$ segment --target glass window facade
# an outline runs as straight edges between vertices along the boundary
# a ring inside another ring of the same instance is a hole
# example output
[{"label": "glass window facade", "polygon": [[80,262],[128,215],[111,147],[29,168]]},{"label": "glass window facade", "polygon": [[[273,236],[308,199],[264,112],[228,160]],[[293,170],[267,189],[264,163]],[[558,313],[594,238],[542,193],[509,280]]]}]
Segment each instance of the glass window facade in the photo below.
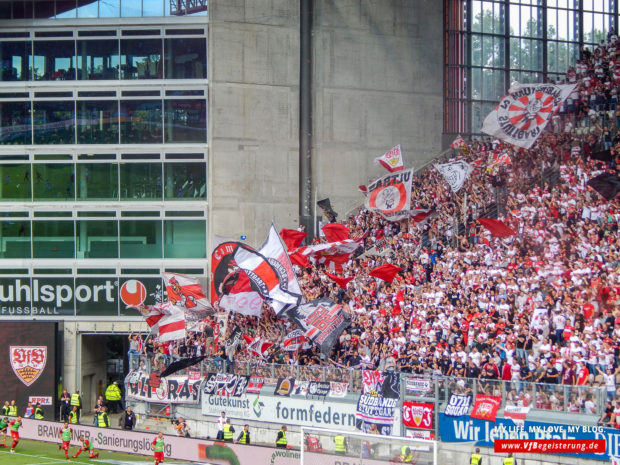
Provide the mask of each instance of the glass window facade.
[{"label": "glass window facade", "polygon": [[73,144],[75,141],[75,102],[71,101],[34,101],[34,144]]},{"label": "glass window facade", "polygon": [[206,16],[208,0],[198,0],[175,2],[168,0],[49,0],[13,0],[0,2],[0,20],[7,19],[57,19],[88,18],[141,17],[166,16]]},{"label": "glass window facade", "polygon": [[[162,39],[160,29],[149,30],[153,35],[144,36],[146,31],[127,29],[113,29],[104,31],[90,30],[78,31],[78,38],[54,38],[44,39],[38,37],[33,40],[10,38],[0,38],[0,82],[21,81],[109,80],[164,79],[207,79],[207,59],[206,34],[204,29],[179,30],[179,34],[191,37],[169,37],[168,31],[175,31],[167,29]],[[79,32],[85,32],[88,36],[80,36]],[[73,36],[73,31],[64,31]]]},{"label": "glass window facade", "polygon": [[21,102],[15,101],[8,101],[6,102],[0,102],[0,145],[28,145],[32,143],[32,121],[31,112],[32,104],[28,101]]},{"label": "glass window facade", "polygon": [[445,0],[446,21],[445,28],[446,51],[445,60],[445,133],[478,134],[483,120],[515,80],[521,83],[540,82],[549,79],[563,78],[568,67],[578,59],[580,46],[593,47],[606,37],[610,27],[618,24],[618,2],[614,0]]}]

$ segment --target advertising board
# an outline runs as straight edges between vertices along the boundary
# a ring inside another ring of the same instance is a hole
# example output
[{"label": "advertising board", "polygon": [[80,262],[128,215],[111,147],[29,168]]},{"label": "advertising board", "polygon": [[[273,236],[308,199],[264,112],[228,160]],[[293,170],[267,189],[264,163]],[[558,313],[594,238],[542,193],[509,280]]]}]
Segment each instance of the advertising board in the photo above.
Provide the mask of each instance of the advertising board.
[{"label": "advertising board", "polygon": [[[216,443],[212,441],[172,436],[165,436],[165,447],[164,454],[166,458],[210,463],[216,465],[226,465],[251,463],[275,465],[298,465],[300,456],[298,451],[283,450],[267,447]],[[71,446],[79,446],[79,436],[83,435],[93,442],[95,449],[152,456],[152,442],[156,435],[151,433],[147,433],[79,425],[72,425],[72,435]],[[23,438],[57,443],[61,423],[25,419],[20,435]]]}]

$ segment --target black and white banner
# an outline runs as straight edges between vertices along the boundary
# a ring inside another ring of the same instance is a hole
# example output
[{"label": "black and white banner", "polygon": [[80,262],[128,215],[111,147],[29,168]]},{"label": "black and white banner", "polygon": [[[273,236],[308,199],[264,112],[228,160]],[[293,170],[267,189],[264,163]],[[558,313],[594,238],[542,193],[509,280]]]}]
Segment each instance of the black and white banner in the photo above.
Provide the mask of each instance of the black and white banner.
[{"label": "black and white banner", "polygon": [[385,218],[391,221],[403,219],[408,217],[411,203],[411,190],[412,186],[413,170],[410,169],[385,176],[368,185],[368,194],[366,198],[366,207],[368,210],[378,212]]},{"label": "black and white banner", "polygon": [[466,181],[473,169],[473,167],[463,160],[444,164],[435,164],[434,166],[445,179],[450,186],[453,192],[458,192]]},{"label": "black and white banner", "polygon": [[202,380],[191,380],[186,376],[171,376],[164,378],[160,378],[158,374],[150,374],[143,372],[132,372],[126,377],[127,385],[126,398],[148,402],[152,402],[172,404],[195,404],[199,402],[200,387]]},{"label": "black and white banner", "polygon": [[331,299],[318,299],[287,311],[285,316],[292,321],[304,332],[305,337],[320,348],[321,353],[328,355],[340,334],[350,325],[350,316],[344,311],[342,306],[333,302]]},{"label": "black and white banner", "polygon": [[381,435],[391,435],[394,422],[394,415],[398,403],[398,399],[362,394],[358,400],[356,414],[356,427],[363,432],[368,432],[372,424],[376,424]]},{"label": "black and white banner", "polygon": [[330,392],[330,382],[323,382],[311,381],[308,386],[307,394],[310,396],[318,396],[323,397],[327,396]]},{"label": "black and white banner", "polygon": [[455,417],[465,415],[468,413],[471,400],[471,396],[467,395],[459,394],[451,394],[448,404],[445,410],[445,415]]},{"label": "black and white banner", "polygon": [[239,397],[245,394],[249,381],[249,377],[235,374],[217,373],[210,373],[208,376],[203,389],[203,393],[206,395],[218,395],[235,397]]}]

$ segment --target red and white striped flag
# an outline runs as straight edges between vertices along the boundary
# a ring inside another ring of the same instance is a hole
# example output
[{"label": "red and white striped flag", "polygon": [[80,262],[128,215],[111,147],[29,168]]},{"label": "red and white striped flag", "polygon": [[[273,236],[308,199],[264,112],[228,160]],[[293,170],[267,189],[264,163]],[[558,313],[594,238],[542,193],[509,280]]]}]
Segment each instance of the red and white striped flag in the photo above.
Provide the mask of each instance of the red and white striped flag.
[{"label": "red and white striped flag", "polygon": [[162,317],[158,322],[159,336],[160,343],[174,340],[183,339],[186,337],[185,317],[184,312],[171,306],[174,310],[169,314]]},{"label": "red and white striped flag", "polygon": [[315,264],[324,264],[328,270],[333,271],[341,272],[343,264],[350,260],[351,256],[360,245],[362,239],[346,239],[346,240],[307,246],[300,248],[296,252],[309,258]]},{"label": "red and white striped flag", "polygon": [[506,405],[504,411],[504,418],[511,418],[515,423],[524,421],[530,409],[530,407],[514,405]]},{"label": "red and white striped flag", "polygon": [[401,149],[400,145],[397,145],[383,155],[374,159],[374,164],[380,164],[390,172],[395,172],[403,170],[404,168]]},{"label": "red and white striped flag", "polygon": [[252,337],[246,335],[242,335],[247,344],[247,349],[250,354],[254,356],[258,356],[263,357],[264,352],[265,352],[274,344],[269,342],[263,341],[261,337],[252,338]]},{"label": "red and white striped flag", "polygon": [[464,140],[461,135],[458,135],[455,139],[451,144],[450,147],[453,149],[457,149],[461,147],[465,147],[466,145],[465,141]]}]

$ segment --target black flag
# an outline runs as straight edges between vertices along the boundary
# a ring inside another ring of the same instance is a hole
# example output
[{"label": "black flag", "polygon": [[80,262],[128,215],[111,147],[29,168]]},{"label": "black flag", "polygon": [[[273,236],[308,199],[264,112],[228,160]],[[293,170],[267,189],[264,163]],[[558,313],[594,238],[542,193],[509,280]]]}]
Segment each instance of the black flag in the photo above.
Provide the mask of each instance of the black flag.
[{"label": "black flag", "polygon": [[198,357],[193,357],[189,358],[181,359],[172,363],[160,374],[160,378],[162,378],[173,374],[183,369],[197,364],[207,357],[205,356],[200,356]]},{"label": "black flag", "polygon": [[328,218],[330,222],[335,222],[336,219],[338,215],[333,209],[331,205],[329,197],[324,199],[317,202],[317,205],[321,208]]},{"label": "black flag", "polygon": [[620,177],[616,174],[606,172],[589,180],[587,184],[595,190],[608,201],[613,200],[620,191]]}]

